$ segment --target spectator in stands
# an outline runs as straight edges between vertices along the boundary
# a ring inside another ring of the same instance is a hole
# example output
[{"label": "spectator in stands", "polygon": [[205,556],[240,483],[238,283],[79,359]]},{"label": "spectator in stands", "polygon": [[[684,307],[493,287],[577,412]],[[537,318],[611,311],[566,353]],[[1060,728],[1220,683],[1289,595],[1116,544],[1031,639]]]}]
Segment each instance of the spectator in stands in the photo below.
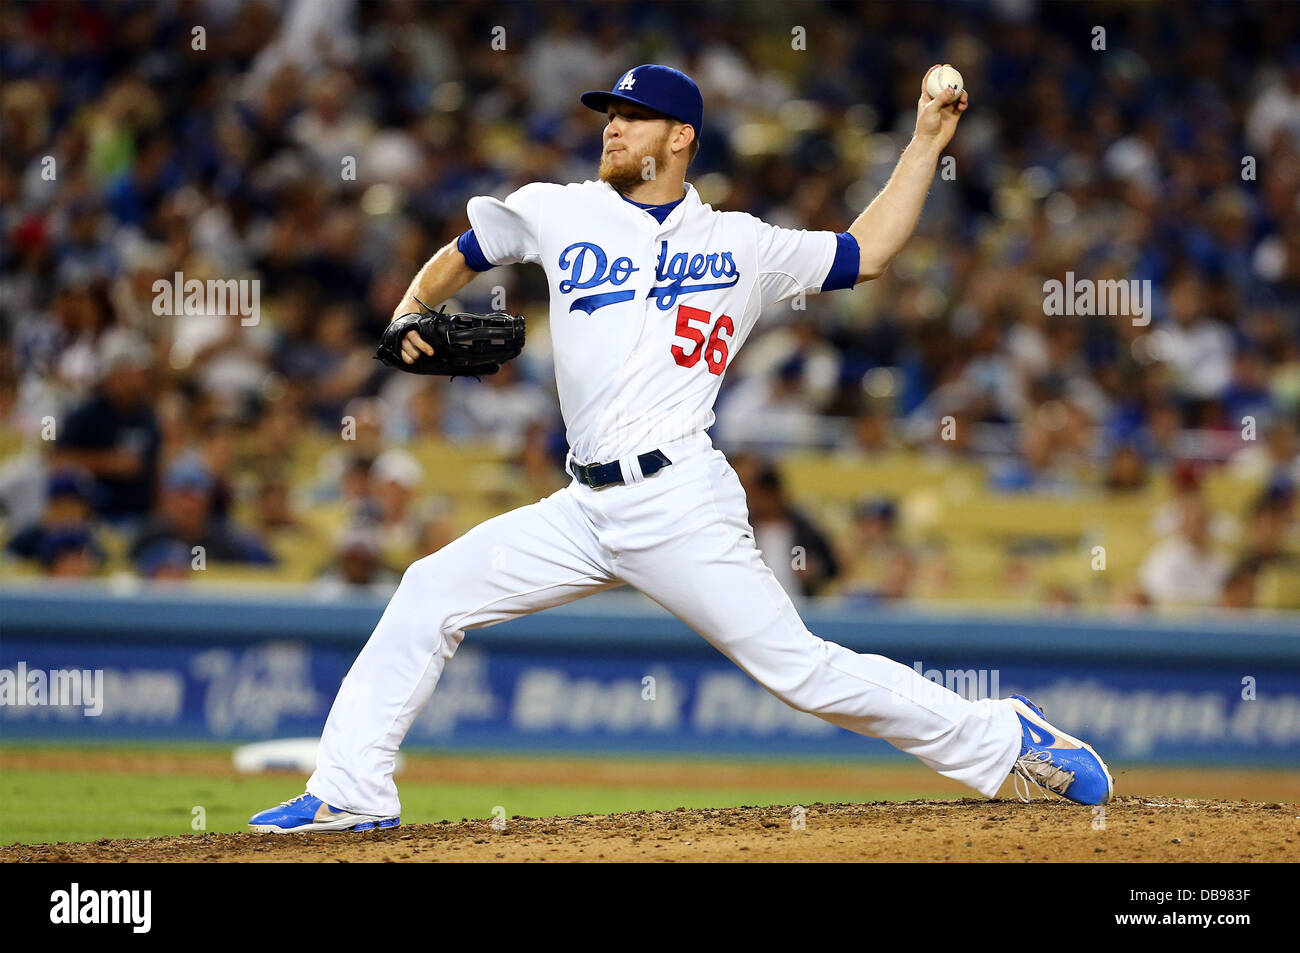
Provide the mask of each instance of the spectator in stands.
[{"label": "spectator in stands", "polygon": [[402,444],[418,441],[443,439],[443,423],[448,382],[439,378],[410,375],[395,375],[379,391],[379,400],[388,408],[384,428],[385,437],[393,443]]},{"label": "spectator in stands", "polygon": [[322,593],[335,594],[349,588],[394,589],[401,580],[400,574],[383,563],[379,538],[373,527],[355,526],[347,530],[340,540],[331,563],[317,575],[316,582]]},{"label": "spectator in stands", "polygon": [[1168,362],[1174,370],[1174,384],[1179,394],[1187,398],[1214,398],[1224,393],[1231,383],[1234,355],[1232,337],[1225,325],[1206,311],[1209,298],[1204,281],[1191,269],[1183,269],[1170,279],[1167,293],[1171,320],[1161,327],[1162,339],[1160,358]]},{"label": "spectator in stands", "polygon": [[373,359],[373,345],[361,342],[357,334],[358,320],[353,308],[346,303],[338,302],[325,308],[316,318],[317,361],[310,377],[311,412],[322,427],[333,429],[341,426],[344,408],[352,396],[360,392],[376,372],[376,363]]},{"label": "spectator in stands", "polygon": [[198,459],[213,479],[211,512],[214,519],[221,521],[230,517],[235,496],[238,461],[236,455],[238,428],[234,421],[228,418],[213,420],[204,426],[197,452]]},{"label": "spectator in stands", "polygon": [[928,455],[943,459],[966,458],[974,454],[976,449],[974,434],[978,420],[971,410],[975,403],[973,395],[964,384],[954,382],[933,393],[903,420],[902,425],[906,442],[921,449]]},{"label": "spectator in stands", "polygon": [[1116,449],[1109,461],[1104,483],[1106,489],[1116,492],[1138,491],[1147,487],[1149,475],[1145,461],[1132,444],[1125,444]]},{"label": "spectator in stands", "polygon": [[1145,456],[1149,462],[1171,462],[1177,460],[1180,455],[1178,443],[1181,432],[1181,415],[1179,409],[1172,401],[1161,396],[1147,412],[1145,430],[1137,436]]},{"label": "spectator in stands", "polygon": [[1210,537],[1217,543],[1230,543],[1239,531],[1238,522],[1228,514],[1211,510],[1205,501],[1204,488],[1205,473],[1202,466],[1190,459],[1183,459],[1175,463],[1170,474],[1170,482],[1173,493],[1172,499],[1157,505],[1152,514],[1149,527],[1151,533],[1159,537],[1168,537],[1178,533],[1182,524],[1184,509],[1189,506],[1206,508],[1210,524]]},{"label": "spectator in stands", "polygon": [[1290,484],[1278,483],[1267,488],[1252,505],[1247,519],[1246,536],[1246,559],[1252,561],[1260,570],[1266,567],[1295,568],[1300,565],[1300,556],[1287,551],[1295,516],[1295,490]]},{"label": "spectator in stands", "polygon": [[110,522],[130,524],[143,520],[153,507],[155,478],[161,434],[153,408],[150,375],[153,361],[149,346],[131,332],[121,331],[104,347],[104,376],[96,394],[71,412],[57,442],[51,465],[73,464],[88,470],[97,481],[96,513]]},{"label": "spectator in stands", "polygon": [[717,414],[717,436],[720,443],[730,447],[747,447],[761,452],[772,453],[793,446],[810,444],[817,440],[819,429],[814,401],[805,389],[805,360],[802,355],[795,354],[780,364],[769,374],[756,374],[738,384],[721,400]]},{"label": "spectator in stands", "polygon": [[817,595],[840,573],[840,565],[829,540],[818,527],[787,498],[779,472],[774,465],[755,455],[743,453],[732,457],[732,464],[746,492],[750,518],[755,534],[755,543],[766,563],[788,594],[795,598]]},{"label": "spectator in stands", "polygon": [[443,498],[432,498],[425,501],[420,509],[419,532],[417,550],[422,556],[436,552],[455,539],[459,534],[455,525],[453,508],[450,500]]},{"label": "spectator in stands", "polygon": [[345,405],[337,429],[331,428],[327,433],[338,436],[339,443],[325,452],[318,461],[316,481],[312,491],[312,502],[324,503],[342,498],[356,501],[369,495],[369,479],[360,480],[357,475],[366,473],[387,446],[383,430],[389,407],[384,401],[373,398],[355,398]]},{"label": "spectator in stands", "polygon": [[227,413],[257,398],[265,382],[268,358],[271,345],[271,331],[258,320],[258,324],[246,326],[239,315],[232,313],[237,309],[228,304],[226,313],[184,315],[176,319],[168,362],[200,394],[211,399]]},{"label": "spectator in stands", "polygon": [[296,497],[289,479],[285,473],[272,470],[262,474],[246,509],[246,521],[255,534],[266,541],[279,566],[296,577],[316,567],[320,552],[327,548],[334,534],[328,525],[314,519],[306,519],[298,512]]},{"label": "spectator in stands", "polygon": [[373,520],[377,518],[377,504],[375,496],[374,461],[358,456],[348,460],[340,479],[341,495],[339,501],[354,517]]},{"label": "spectator in stands", "polygon": [[83,526],[57,527],[42,537],[38,557],[47,576],[63,578],[86,578],[95,574],[102,562],[102,553],[98,550],[88,529]]},{"label": "spectator in stands", "polygon": [[1258,561],[1248,557],[1234,565],[1224,581],[1223,590],[1217,604],[1218,608],[1235,609],[1251,609],[1257,605],[1257,588],[1258,578],[1261,567]]},{"label": "spectator in stands", "polygon": [[1252,479],[1272,483],[1300,484],[1300,438],[1297,434],[1296,424],[1290,419],[1281,417],[1262,421],[1256,432],[1257,439],[1249,443],[1234,455],[1230,463],[1233,473],[1245,479]]},{"label": "spectator in stands", "polygon": [[278,473],[268,473],[263,475],[257,487],[255,501],[255,527],[257,531],[265,533],[302,530],[306,526],[294,511],[290,480],[285,475]]},{"label": "spectator in stands", "polygon": [[406,565],[423,553],[418,553],[420,525],[413,513],[414,504],[424,477],[424,469],[412,455],[402,449],[390,449],[381,454],[371,467],[370,477],[373,488],[373,525],[382,552],[396,564]]},{"label": "spectator in stands", "polygon": [[741,353],[738,364],[728,368],[728,377],[737,382],[759,375],[771,378],[780,375],[782,368],[792,368],[800,374],[799,391],[812,407],[819,408],[829,405],[841,373],[842,353],[826,339],[824,323],[805,313],[795,312],[794,318],[785,324],[777,324],[766,334],[755,340],[753,349],[747,346]]},{"label": "spectator in stands", "polygon": [[136,563],[137,570],[142,577],[154,581],[190,581],[193,577],[196,564],[194,555],[188,545],[173,539],[159,539],[147,545],[140,551]]},{"label": "spectator in stands", "polygon": [[355,158],[361,154],[372,133],[371,123],[358,107],[358,97],[348,73],[336,69],[321,77],[312,92],[310,106],[292,121],[289,130],[290,138],[305,148],[321,177],[338,175],[348,157]]},{"label": "spectator in stands", "polygon": [[[271,389],[264,399],[250,406],[246,448],[248,455],[244,462],[250,468],[260,471],[276,470],[292,463],[303,450],[309,436],[316,436],[300,405],[286,390],[281,390],[278,386]],[[318,488],[306,482],[303,489],[313,496]],[[338,488],[336,484],[328,495],[337,496]],[[327,435],[333,437],[336,431]]]},{"label": "spectator in stands", "polygon": [[484,379],[481,384],[469,378],[457,378],[448,386],[444,427],[445,435],[455,440],[491,442],[505,452],[516,452],[523,444],[528,428],[534,423],[547,420],[553,406],[539,386],[521,379],[518,362],[511,362],[502,366],[498,372]]},{"label": "spectator in stands", "polygon": [[1248,417],[1255,421],[1257,430],[1259,422],[1274,419],[1279,412],[1277,402],[1269,387],[1269,365],[1262,349],[1255,345],[1249,345],[1239,351],[1235,358],[1232,378],[1222,397],[1224,412],[1230,427],[1240,430],[1246,427]]},{"label": "spectator in stands", "polygon": [[853,601],[888,602],[907,598],[915,585],[918,567],[917,555],[902,541],[899,530],[897,504],[892,498],[874,497],[863,500],[855,506],[850,538],[845,548],[845,569],[835,588],[838,593]]},{"label": "spectator in stands", "polygon": [[1077,425],[1072,416],[1072,409],[1059,401],[1051,401],[1040,408],[1022,426],[1019,455],[996,463],[990,468],[991,485],[994,489],[1005,492],[1026,492],[1071,495],[1081,486],[1078,478]]},{"label": "spectator in stands", "polygon": [[1074,587],[1062,582],[1057,581],[1050,584],[1046,587],[1043,603],[1044,609],[1049,615],[1065,615],[1077,609],[1082,601],[1080,595]]},{"label": "spectator in stands", "polygon": [[[88,472],[76,467],[66,466],[55,470],[50,475],[44,512],[39,522],[15,533],[9,540],[6,549],[18,558],[43,561],[45,555],[55,551],[67,552],[72,540],[78,545],[77,553],[84,552],[94,564],[101,563],[105,558],[103,549],[96,540],[92,524],[94,481]],[[52,550],[51,540],[56,537],[64,541]]]},{"label": "spectator in stands", "polygon": [[1158,606],[1181,605],[1215,605],[1220,598],[1229,568],[1227,560],[1213,550],[1209,532],[1209,518],[1205,505],[1198,499],[1190,498],[1181,502],[1179,532],[1157,544],[1148,554],[1139,569],[1139,579],[1144,590],[1152,602]]},{"label": "spectator in stands", "polygon": [[[272,565],[275,561],[265,544],[254,535],[230,523],[216,520],[211,511],[214,479],[197,458],[189,457],[176,462],[165,474],[159,511],[150,517],[130,547],[130,557],[138,563],[150,549],[160,543],[180,543],[205,562],[222,562]],[[201,555],[194,552],[195,547],[201,547]]]},{"label": "spectator in stands", "polygon": [[541,499],[568,484],[571,478],[562,468],[562,460],[557,460],[551,444],[551,432],[545,423],[538,421],[530,425],[525,434],[524,442],[514,461],[515,465],[521,474],[529,495]]},{"label": "spectator in stands", "polygon": [[51,357],[53,375],[66,394],[80,401],[88,398],[99,379],[105,357],[104,348],[110,341],[113,318],[112,307],[107,297],[105,280],[95,280],[93,271],[74,269],[65,260],[53,304],[54,317],[57,323],[57,351]]},{"label": "spectator in stands", "polygon": [[850,455],[863,455],[869,458],[884,453],[902,448],[895,434],[892,420],[886,412],[873,406],[867,406],[855,418],[847,439],[840,444],[844,452]]},{"label": "spectator in stands", "polygon": [[18,533],[39,523],[45,508],[48,483],[47,458],[33,449],[16,454],[10,459],[0,464],[0,513],[10,534]]}]

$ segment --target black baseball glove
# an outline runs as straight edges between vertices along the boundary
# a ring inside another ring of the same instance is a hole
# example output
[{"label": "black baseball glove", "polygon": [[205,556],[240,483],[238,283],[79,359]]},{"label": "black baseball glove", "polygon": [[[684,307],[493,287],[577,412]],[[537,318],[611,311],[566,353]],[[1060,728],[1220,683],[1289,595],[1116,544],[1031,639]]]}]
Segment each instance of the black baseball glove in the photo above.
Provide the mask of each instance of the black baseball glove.
[{"label": "black baseball glove", "polygon": [[[424,311],[399,316],[384,331],[375,357],[387,366],[415,374],[477,377],[496,373],[500,365],[520,355],[525,342],[525,322],[522,316],[499,311],[486,314],[446,313],[444,305],[436,312],[417,299]],[[421,353],[414,363],[408,364],[402,359],[402,340],[411,329],[434,349],[434,356]]]}]

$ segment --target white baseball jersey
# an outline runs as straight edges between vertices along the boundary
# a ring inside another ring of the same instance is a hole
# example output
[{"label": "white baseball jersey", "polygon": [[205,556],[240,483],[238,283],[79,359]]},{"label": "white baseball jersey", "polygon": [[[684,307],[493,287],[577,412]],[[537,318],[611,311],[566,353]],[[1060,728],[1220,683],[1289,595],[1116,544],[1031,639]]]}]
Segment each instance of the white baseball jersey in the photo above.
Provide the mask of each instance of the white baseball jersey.
[{"label": "white baseball jersey", "polygon": [[[702,202],[693,186],[662,223],[600,180],[568,185],[536,183],[522,187],[503,200],[479,196],[468,201],[468,215],[483,255],[492,263],[536,262],[544,267],[550,286],[550,320],[558,393],[573,458],[581,463],[607,462],[655,449],[658,445],[707,429],[714,421],[713,410],[723,375],[766,307],[827,285],[839,242],[836,233],[779,228],[743,212],[718,212]],[[835,275],[834,287],[849,287],[856,280],[857,254],[852,255],[852,274]]]}]

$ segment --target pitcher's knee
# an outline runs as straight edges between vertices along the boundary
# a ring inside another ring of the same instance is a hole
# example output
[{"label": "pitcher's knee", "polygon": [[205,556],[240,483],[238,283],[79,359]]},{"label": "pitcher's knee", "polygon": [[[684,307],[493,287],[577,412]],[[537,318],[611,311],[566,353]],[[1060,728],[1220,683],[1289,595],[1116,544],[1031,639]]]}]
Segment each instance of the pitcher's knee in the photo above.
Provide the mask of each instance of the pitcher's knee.
[{"label": "pitcher's knee", "polygon": [[839,646],[816,637],[809,633],[805,650],[793,662],[787,658],[780,667],[772,666],[772,671],[763,673],[759,679],[765,688],[786,704],[799,711],[821,716],[835,713],[843,703],[843,674],[832,662],[833,655]]},{"label": "pitcher's knee", "polygon": [[464,616],[465,589],[449,571],[445,560],[438,560],[439,552],[412,562],[404,572],[392,602],[403,605],[406,612],[418,615],[422,625],[444,634],[452,634],[461,630],[457,620]]},{"label": "pitcher's knee", "polygon": [[404,571],[399,588],[414,588],[427,598],[449,591],[463,590],[458,577],[465,569],[444,549],[413,561]]},{"label": "pitcher's knee", "polygon": [[426,578],[439,569],[441,564],[446,561],[446,552],[444,548],[415,560],[409,564],[404,573],[404,580],[408,575],[420,578]]}]

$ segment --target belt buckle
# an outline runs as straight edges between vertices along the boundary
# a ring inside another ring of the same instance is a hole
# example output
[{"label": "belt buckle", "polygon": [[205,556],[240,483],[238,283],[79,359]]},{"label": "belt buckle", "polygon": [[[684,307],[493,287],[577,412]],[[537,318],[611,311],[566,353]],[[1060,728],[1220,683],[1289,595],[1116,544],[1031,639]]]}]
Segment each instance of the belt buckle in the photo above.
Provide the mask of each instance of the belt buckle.
[{"label": "belt buckle", "polygon": [[575,463],[573,465],[575,469],[575,475],[579,477],[579,482],[587,486],[591,489],[599,489],[609,484],[604,483],[598,484],[594,482],[590,471],[597,465],[593,464],[584,465]]}]

